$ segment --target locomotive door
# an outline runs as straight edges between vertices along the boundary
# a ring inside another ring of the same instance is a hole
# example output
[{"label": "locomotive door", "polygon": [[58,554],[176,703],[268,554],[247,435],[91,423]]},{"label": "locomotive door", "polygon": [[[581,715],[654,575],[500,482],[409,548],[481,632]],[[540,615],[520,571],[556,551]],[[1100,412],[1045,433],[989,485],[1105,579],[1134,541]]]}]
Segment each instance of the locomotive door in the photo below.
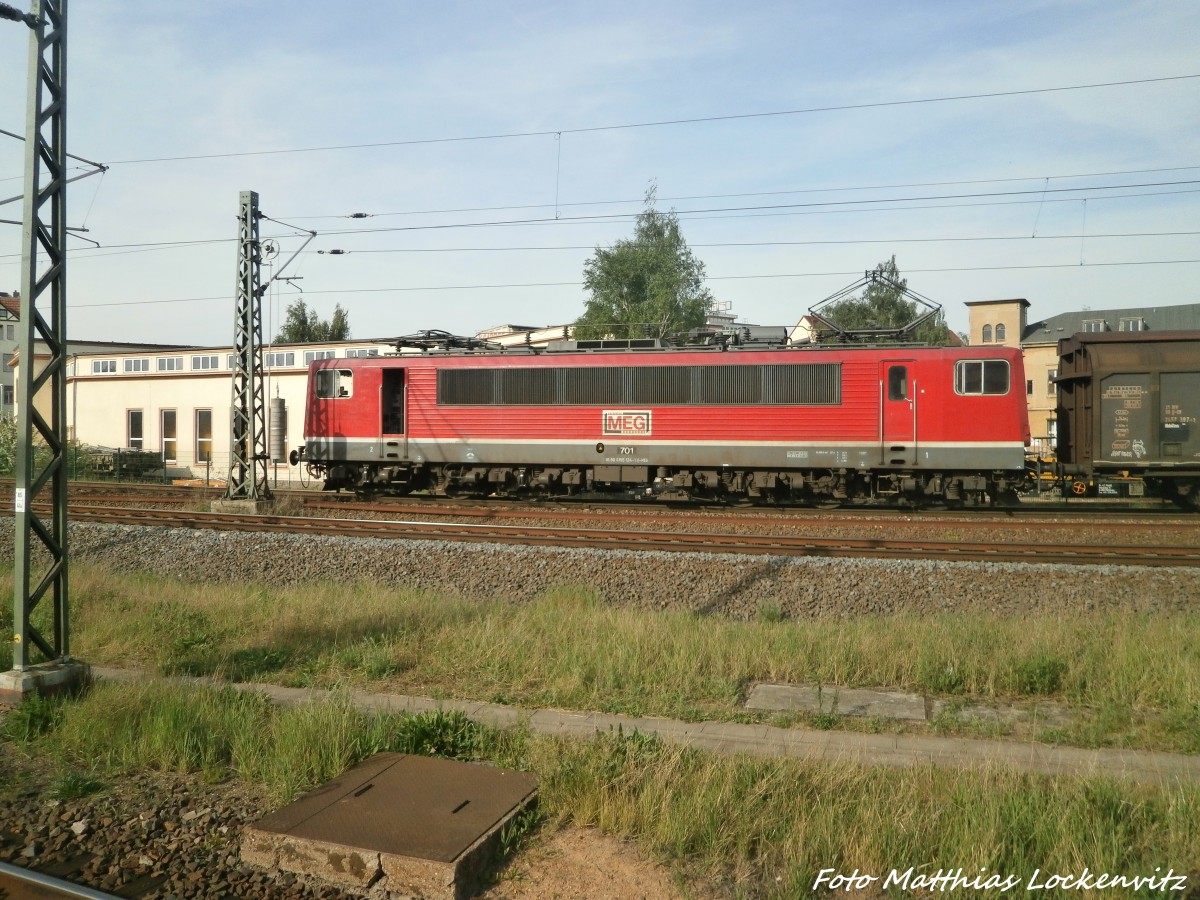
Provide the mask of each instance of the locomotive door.
[{"label": "locomotive door", "polygon": [[880,379],[881,410],[880,415],[881,465],[915,465],[917,456],[916,427],[916,388],[913,360],[886,360],[881,362]]},{"label": "locomotive door", "polygon": [[381,370],[382,375],[380,387],[380,413],[381,417],[380,436],[380,460],[403,460],[408,458],[406,393],[405,370],[401,368],[385,368]]}]

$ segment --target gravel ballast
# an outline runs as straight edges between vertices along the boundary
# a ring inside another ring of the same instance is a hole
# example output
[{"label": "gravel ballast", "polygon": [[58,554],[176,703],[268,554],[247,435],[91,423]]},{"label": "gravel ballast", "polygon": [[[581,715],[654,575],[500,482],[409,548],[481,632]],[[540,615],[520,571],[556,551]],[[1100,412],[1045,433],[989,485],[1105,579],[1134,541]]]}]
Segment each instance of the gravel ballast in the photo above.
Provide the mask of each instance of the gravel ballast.
[{"label": "gravel ballast", "polygon": [[[766,608],[790,617],[836,617],[907,614],[922,615],[966,611],[1019,615],[1114,611],[1179,611],[1200,609],[1200,569],[1179,567],[1081,566],[1048,564],[852,559],[585,549],[365,538],[311,536],[85,524],[72,524],[68,543],[72,559],[103,564],[119,571],[144,571],[165,577],[208,583],[255,581],[275,585],[317,581],[344,583],[364,579],[467,598],[527,601],[557,586],[588,586],[609,603],[647,609],[684,610],[750,619]],[[10,553],[11,531],[0,536],[0,553]]]}]

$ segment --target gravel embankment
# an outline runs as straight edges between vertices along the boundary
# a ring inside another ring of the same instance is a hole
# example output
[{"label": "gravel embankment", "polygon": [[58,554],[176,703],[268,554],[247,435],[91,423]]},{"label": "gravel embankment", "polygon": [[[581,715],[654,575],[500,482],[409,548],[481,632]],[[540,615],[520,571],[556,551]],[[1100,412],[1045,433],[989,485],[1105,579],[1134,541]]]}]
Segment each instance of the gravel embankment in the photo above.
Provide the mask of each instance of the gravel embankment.
[{"label": "gravel embankment", "polygon": [[[160,900],[225,897],[252,900],[336,900],[363,895],[306,882],[290,874],[269,873],[239,862],[241,827],[262,817],[267,800],[240,784],[206,785],[194,779],[155,772],[129,775],[92,798],[60,801],[46,798],[45,785],[34,782],[15,799],[0,804],[0,860],[41,870],[69,871],[65,878],[106,891]],[[0,763],[0,773],[12,778],[11,761]]]},{"label": "gravel embankment", "polygon": [[[161,576],[210,583],[252,580],[279,585],[315,580],[342,582],[366,579],[471,598],[500,598],[521,602],[559,585],[585,585],[597,590],[606,602],[640,608],[685,610],[749,619],[766,607],[796,617],[989,611],[1015,615],[1117,610],[1200,610],[1200,568],[1180,568],[874,560],[627,551],[223,532],[196,530],[79,524],[71,526],[69,547],[73,560],[103,563],[121,571],[144,570]],[[0,553],[10,552],[11,533],[0,533]]]}]

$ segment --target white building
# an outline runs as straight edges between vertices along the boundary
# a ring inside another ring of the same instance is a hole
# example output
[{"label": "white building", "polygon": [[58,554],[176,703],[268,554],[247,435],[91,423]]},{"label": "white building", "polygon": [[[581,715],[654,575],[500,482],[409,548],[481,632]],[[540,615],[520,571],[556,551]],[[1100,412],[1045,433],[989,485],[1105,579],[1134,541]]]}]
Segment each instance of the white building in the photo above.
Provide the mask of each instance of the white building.
[{"label": "white building", "polygon": [[17,351],[18,337],[16,326],[19,320],[20,304],[20,296],[11,296],[7,293],[0,291],[0,416],[14,416],[14,377],[13,360]]},{"label": "white building", "polygon": [[[69,345],[66,409],[68,438],[90,446],[155,452],[159,454],[169,477],[226,480],[229,472],[233,349],[229,347],[171,347],[160,345]],[[389,340],[358,340],[315,344],[276,345],[264,350],[264,397],[267,403],[268,448],[279,453],[271,462],[279,481],[298,477],[298,472],[287,464],[287,453],[302,441],[307,365],[315,359],[386,355],[395,351]]]}]

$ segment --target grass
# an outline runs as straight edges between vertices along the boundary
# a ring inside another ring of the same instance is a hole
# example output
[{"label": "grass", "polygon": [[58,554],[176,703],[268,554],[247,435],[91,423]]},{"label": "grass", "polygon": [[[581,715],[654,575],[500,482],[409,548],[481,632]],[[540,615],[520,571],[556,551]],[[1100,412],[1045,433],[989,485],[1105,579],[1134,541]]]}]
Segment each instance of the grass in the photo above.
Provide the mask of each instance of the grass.
[{"label": "grass", "polygon": [[[239,681],[261,680],[295,686],[345,685],[439,697],[468,698],[514,704],[696,719],[740,717],[745,692],[754,682],[773,681],[833,687],[873,686],[975,700],[1027,701],[1045,698],[1100,712],[1071,727],[1040,734],[1059,743],[1197,752],[1200,748],[1200,613],[1102,613],[1017,619],[979,614],[810,620],[784,619],[768,606],[753,621],[613,607],[585,588],[559,588],[524,603],[468,600],[370,584],[316,584],[279,589],[253,584],[200,585],[78,564],[72,566],[72,651],[92,664],[142,667],[168,674],[213,675]],[[822,727],[869,727],[830,713],[809,723]],[[976,733],[978,726],[958,726],[946,716],[938,727],[945,733]]]},{"label": "grass", "polygon": [[[60,703],[49,730],[19,742],[26,750],[90,772],[93,782],[133,769],[159,769],[214,777],[235,777],[266,786],[282,804],[377,751],[422,749],[534,772],[540,780],[539,816],[552,826],[571,822],[631,840],[688,875],[740,897],[806,897],[819,870],[829,868],[886,874],[892,867],[1013,873],[1027,879],[1034,871],[1148,874],[1200,859],[1200,788],[1143,787],[1099,778],[1050,778],[1002,770],[886,769],[849,764],[717,756],[674,746],[640,732],[610,732],[588,742],[537,736],[521,729],[488,730],[453,713],[369,716],[352,708],[344,694],[297,708],[279,709],[252,693],[146,682],[100,685],[80,700]],[[509,843],[515,846],[534,821],[520,822]]]}]

